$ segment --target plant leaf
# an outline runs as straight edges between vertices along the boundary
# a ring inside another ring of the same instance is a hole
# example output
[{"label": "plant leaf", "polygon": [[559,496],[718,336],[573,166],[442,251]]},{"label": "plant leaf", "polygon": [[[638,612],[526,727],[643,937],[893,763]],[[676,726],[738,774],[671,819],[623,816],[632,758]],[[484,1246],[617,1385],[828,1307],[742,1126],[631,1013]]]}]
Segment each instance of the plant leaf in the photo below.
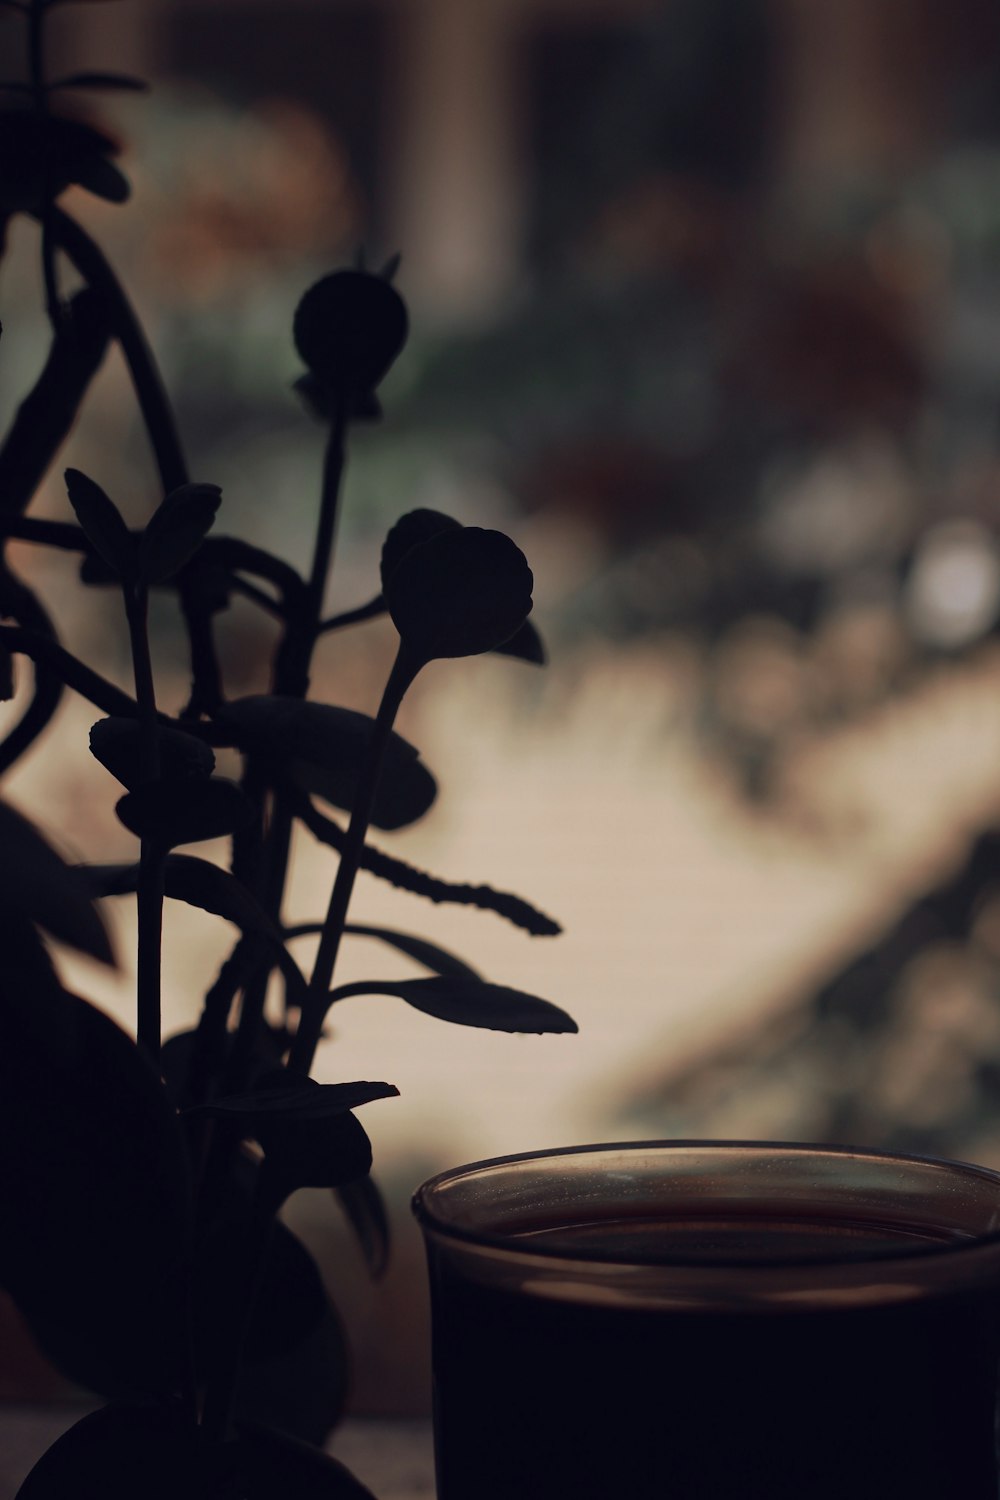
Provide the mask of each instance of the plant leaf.
[{"label": "plant leaf", "polygon": [[[397,887],[425,897],[433,902],[466,905],[493,911],[534,936],[557,936],[563,929],[553,919],[510,892],[498,891],[487,885],[448,881],[421,870],[366,843],[361,856],[361,868]],[[317,839],[342,852],[346,837],[344,828],[318,810],[307,797],[301,796],[296,799],[295,813]]]},{"label": "plant leaf", "polygon": [[[329,1299],[325,1298],[319,1321],[286,1350],[258,1358],[248,1358],[242,1367],[233,1420],[240,1426],[246,1421],[262,1421],[290,1436],[321,1448],[343,1413],[348,1398],[352,1357],[343,1323]],[[286,1489],[279,1487],[278,1493],[283,1496]],[[273,1500],[274,1490],[266,1498]]]},{"label": "plant leaf", "polygon": [[[180,900],[234,924],[247,936],[261,938],[269,943],[293,995],[300,1002],[307,989],[305,977],[285,947],[280,930],[246,886],[229,871],[197,856],[170,854],[164,864],[164,887],[167,898]],[[94,897],[104,897],[135,893],[138,884],[139,864],[130,863],[79,866],[83,882]]]},{"label": "plant leaf", "polygon": [[47,1356],[69,1379],[112,1398],[171,1393],[182,1383],[185,1366],[184,1272],[192,1233],[189,1169],[180,1126],[156,1071],[130,1038],[108,1017],[84,1001],[50,985],[44,997],[46,1026],[37,1025],[5,970],[0,986],[4,1046],[0,1051],[0,1198],[0,1282],[7,1287]]},{"label": "plant leaf", "polygon": [[[344,929],[346,933],[376,938],[410,957],[435,973],[475,979],[480,977],[477,971],[464,961],[438,945],[426,940],[392,929],[347,923]],[[300,924],[285,930],[285,938],[289,941],[305,936],[319,935],[323,929],[323,923],[314,922]]]},{"label": "plant leaf", "polygon": [[218,486],[200,483],[189,483],[176,488],[166,496],[147,524],[139,542],[137,567],[140,581],[148,585],[160,583],[173,576],[197,551],[213,523],[221,502],[221,490]]},{"label": "plant leaf", "polygon": [[383,591],[391,617],[409,654],[421,663],[436,659],[480,654],[494,649],[510,639],[523,625],[531,609],[532,574],[520,549],[504,533],[475,527],[442,530],[405,552],[383,581]]},{"label": "plant leaf", "polygon": [[513,657],[535,665],[545,665],[547,658],[544,644],[540,635],[533,623],[526,619],[522,626],[506,641],[494,648],[496,653]]},{"label": "plant leaf", "polygon": [[[341,707],[274,695],[255,695],[223,705],[214,720],[237,749],[266,759],[284,769],[299,789],[320,796],[337,807],[350,811],[374,724],[371,716]],[[415,822],[430,808],[436,795],[436,781],[420,760],[418,750],[396,733],[391,735],[372,817],[375,826],[387,832]]]},{"label": "plant leaf", "polygon": [[[337,1084],[320,1084],[308,1079],[293,1081],[221,1098],[188,1112],[197,1116],[236,1121],[252,1133],[262,1129],[267,1133],[273,1122],[324,1120],[347,1112],[373,1100],[398,1096],[398,1088],[383,1082],[359,1081]],[[255,1132],[252,1137],[267,1149],[265,1141]]]},{"label": "plant leaf", "polygon": [[114,965],[115,961],[103,921],[93,906],[86,885],[75,870],[66,864],[30,822],[8,804],[0,802],[0,906],[19,912],[46,930],[51,936],[109,965]]},{"label": "plant leaf", "polygon": [[[322,1444],[341,1413],[347,1397],[350,1360],[344,1328],[331,1304],[313,1256],[279,1218],[272,1223],[252,1320],[247,1333],[234,1414],[235,1423],[260,1420],[307,1441]],[[224,1367],[243,1322],[250,1268],[247,1262],[246,1227],[259,1181],[260,1163],[240,1153],[220,1199],[215,1197],[195,1266],[192,1319],[197,1336],[197,1371],[200,1386],[210,1385],[213,1373]]]},{"label": "plant leaf", "polygon": [[107,156],[95,153],[80,156],[75,166],[74,179],[78,184],[105,201],[119,203],[127,201],[131,191],[129,183],[122,172]]},{"label": "plant leaf", "polygon": [[[263,1359],[289,1351],[322,1322],[328,1302],[320,1272],[311,1254],[291,1230],[279,1218],[271,1233],[261,1287],[245,1346],[247,1360]],[[193,1325],[198,1331],[198,1351],[205,1370],[216,1356],[223,1356],[239,1332],[245,1310],[234,1268],[240,1264],[246,1249],[246,1224],[250,1208],[248,1195],[242,1191],[227,1201],[225,1211],[218,1213],[199,1245],[193,1295]]]},{"label": "plant leaf", "polygon": [[249,825],[255,815],[253,804],[237,784],[224,778],[212,778],[187,782],[164,781],[147,782],[129,792],[117,802],[115,810],[122,824],[138,837],[160,843],[168,848],[229,835]]},{"label": "plant leaf", "polygon": [[215,1457],[208,1448],[199,1427],[185,1419],[176,1405],[147,1406],[112,1404],[84,1417],[65,1432],[37,1462],[17,1492],[16,1500],[110,1500],[176,1500],[180,1497],[208,1495],[209,1466]]},{"label": "plant leaf", "polygon": [[334,988],[330,995],[331,1003],[360,994],[395,995],[428,1015],[459,1024],[508,1032],[545,1033],[576,1033],[578,1026],[568,1014],[548,1001],[514,989],[478,981],[444,976],[434,978],[397,981],[359,981]]},{"label": "plant leaf", "polygon": [[98,484],[80,471],[70,468],[65,471],[68,496],[79,523],[91,545],[122,582],[130,582],[134,579],[136,554],[135,541],[118,509]]},{"label": "plant leaf", "polygon": [[[142,734],[137,720],[120,716],[111,716],[95,722],[90,731],[90,750],[95,757],[118,781],[131,790],[142,784]],[[163,780],[180,781],[211,776],[215,767],[215,754],[204,741],[182,730],[159,724],[156,730],[160,759],[160,773]]]},{"label": "plant leaf", "polygon": [[478,972],[460,958],[428,940],[392,929],[347,923],[344,931],[355,935],[376,938],[412,958],[436,974],[463,978],[475,981],[479,979]]},{"label": "plant leaf", "polygon": [[388,1265],[391,1239],[388,1211],[380,1190],[374,1178],[368,1175],[354,1182],[340,1185],[332,1190],[355,1233],[370,1274],[376,1280],[381,1278]]},{"label": "plant leaf", "polygon": [[276,1495],[285,1500],[376,1500],[371,1492],[353,1476],[346,1467],[317,1448],[304,1444],[289,1436],[258,1425],[242,1427],[237,1443],[242,1500],[275,1500]]},{"label": "plant leaf", "polygon": [[[350,1110],[372,1100],[398,1095],[398,1090],[390,1084],[365,1082],[324,1086],[307,1079],[260,1088],[254,1092],[221,1099],[187,1112],[191,1116],[214,1118],[237,1127],[242,1137],[256,1140],[264,1151],[266,1180],[277,1203],[301,1187],[335,1187],[366,1175],[371,1166],[371,1145],[363,1128]],[[278,1072],[278,1080],[288,1076]]]}]

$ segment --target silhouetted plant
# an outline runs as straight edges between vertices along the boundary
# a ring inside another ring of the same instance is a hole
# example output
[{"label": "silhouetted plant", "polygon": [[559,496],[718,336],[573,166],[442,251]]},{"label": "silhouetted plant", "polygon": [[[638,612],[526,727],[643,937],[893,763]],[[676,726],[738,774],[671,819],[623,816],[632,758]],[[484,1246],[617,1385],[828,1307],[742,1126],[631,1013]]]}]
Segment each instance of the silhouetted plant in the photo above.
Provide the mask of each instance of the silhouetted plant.
[{"label": "silhouetted plant", "polygon": [[[489,908],[533,934],[556,934],[558,925],[514,895],[433,878],[370,845],[369,827],[392,831],[417,821],[435,801],[436,781],[393,724],[406,690],[429,660],[498,651],[540,664],[545,653],[530,621],[532,572],[511,539],[423,509],[402,517],[384,541],[380,588],[362,609],[324,615],[349,425],[379,416],[377,388],[407,339],[407,312],[386,268],[338,270],[307,291],[294,315],[294,341],[307,369],[297,387],[326,430],[326,455],[312,563],[307,576],[265,550],[213,529],[226,508],[218,486],[191,481],[167,396],[131,305],[99,248],[57,200],[71,182],[115,202],[129,195],[107,134],[51,109],[61,91],[139,87],[135,80],[94,72],[47,81],[43,29],[56,0],[3,0],[27,25],[29,78],[0,122],[0,211],[29,215],[39,226],[51,349],[0,450],[0,544],[16,539],[80,553],[82,584],[118,588],[132,654],[134,695],[118,688],[59,641],[43,602],[5,557],[0,562],[0,690],[12,699],[17,659],[32,662],[31,697],[0,747],[0,770],[7,770],[46,728],[65,687],[100,709],[89,750],[122,787],[116,814],[140,842],[136,862],[68,867],[29,820],[0,801],[0,1194],[0,1276],[53,1364],[110,1403],[72,1428],[39,1463],[21,1489],[22,1500],[69,1496],[364,1496],[364,1487],[318,1448],[343,1400],[342,1340],[313,1261],[276,1214],[299,1187],[333,1189],[377,1274],[389,1248],[386,1212],[370,1174],[371,1146],[354,1110],[398,1091],[388,1082],[315,1083],[309,1076],[329,1006],[359,993],[385,993],[450,1023],[536,1033],[575,1031],[572,1018],[546,1001],[484,980],[462,959],[415,935],[347,922],[352,889],[360,867],[427,898]],[[134,383],[163,495],[142,531],[134,531],[95,478],[70,468],[65,481],[75,522],[31,518],[28,508],[111,342],[119,343]],[[164,901],[184,901],[237,924],[240,937],[208,990],[198,1026],[161,1044],[161,920]],[[61,983],[44,940],[53,937],[107,964],[115,961],[95,898],[134,894],[138,910],[137,1041]],[[388,612],[400,638],[375,717],[308,699],[314,646],[325,634]],[[234,593],[255,602],[280,624],[269,694],[229,700],[216,649],[216,630]],[[151,589],[175,593],[188,631],[191,696],[176,716],[158,703],[146,627]],[[282,904],[296,821],[339,855],[326,916],[289,927]],[[340,940],[352,932],[375,938],[408,958],[429,977],[334,984]],[[228,868],[177,848],[224,836],[231,842]],[[320,943],[309,975],[291,955],[291,941],[314,932]],[[267,1362],[280,1357],[285,1375],[280,1410],[266,1401]],[[215,775],[215,750],[226,746],[243,758],[238,782]],[[274,973],[280,975],[285,1015],[276,1025],[264,1006]],[[59,285],[65,258],[84,285],[67,299]],[[317,806],[341,808],[346,824]]]}]

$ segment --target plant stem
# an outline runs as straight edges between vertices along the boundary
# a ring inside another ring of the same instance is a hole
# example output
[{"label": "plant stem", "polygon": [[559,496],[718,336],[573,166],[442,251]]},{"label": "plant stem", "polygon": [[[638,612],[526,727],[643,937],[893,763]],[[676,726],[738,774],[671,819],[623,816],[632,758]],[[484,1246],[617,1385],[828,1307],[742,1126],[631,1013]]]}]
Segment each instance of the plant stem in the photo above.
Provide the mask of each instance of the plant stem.
[{"label": "plant stem", "polygon": [[[313,652],[319,634],[323,603],[332,560],[346,448],[347,404],[341,400],[335,410],[325,449],[321,499],[310,576],[301,594],[295,599],[274,665],[273,692],[279,695],[306,698]],[[267,832],[258,893],[267,914],[280,923],[290,852],[293,817],[287,798],[279,791],[272,796],[270,825]],[[263,1018],[270,966],[265,968],[245,987],[233,1057],[233,1070],[244,1075],[252,1059]],[[236,1087],[241,1081],[234,1074],[230,1081]]]},{"label": "plant stem", "polygon": [[[138,943],[137,972],[137,1042],[154,1063],[158,1063],[161,1043],[161,982],[162,918],[167,847],[158,840],[142,838],[137,893]],[[154,684],[148,639],[147,620],[148,593],[144,588],[134,592],[126,585],[125,596],[139,718],[142,776],[145,782],[154,782],[159,778],[160,766]]]},{"label": "plant stem", "polygon": [[263,1284],[276,1213],[279,1206],[269,1189],[265,1166],[259,1169],[245,1239],[246,1254],[242,1270],[242,1290],[240,1323],[218,1377],[209,1382],[203,1415],[203,1427],[210,1440],[222,1443],[227,1435],[237,1394],[243,1354]]},{"label": "plant stem", "polygon": [[327,1010],[329,991],[356,876],[359,869],[385,752],[399,706],[419,667],[400,646],[382,696],[358,785],[305,1004],[289,1061],[290,1070],[308,1076]]},{"label": "plant stem", "polygon": [[[56,247],[52,230],[53,201],[60,184],[53,183],[50,177],[43,184],[40,218],[42,239],[41,254],[46,310],[54,332],[58,334],[64,322],[64,312],[59,294],[55,253]],[[37,116],[46,116],[49,112],[48,90],[46,86],[44,56],[44,35],[48,8],[36,2],[27,12],[27,27],[29,87],[33,110]]]},{"label": "plant stem", "polygon": [[159,1064],[161,1040],[161,986],[162,914],[164,898],[164,869],[167,849],[158,843],[142,839],[137,891],[137,1043],[155,1065]]},{"label": "plant stem", "polygon": [[105,305],[110,325],[126,360],[157,465],[164,495],[188,481],[188,471],[172,411],[158,369],[142,328],[118,278],[98,246],[75,220],[56,206],[49,211],[52,237],[88,283],[101,297]]},{"label": "plant stem", "polygon": [[126,613],[129,631],[140,735],[143,776],[145,780],[153,781],[159,778],[160,763],[154,681],[149,647],[147,623],[148,592],[144,589],[133,595],[126,589]]},{"label": "plant stem", "polygon": [[323,602],[332,561],[341,486],[346,453],[347,407],[342,400],[338,405],[331,423],[325,451],[321,498],[310,574],[302,596],[289,620],[288,627],[275,660],[273,690],[277,694],[304,698],[308,693],[310,667],[316,640],[320,631]]},{"label": "plant stem", "polygon": [[19,626],[0,625],[0,646],[27,656],[35,662],[55,672],[65,684],[90,701],[105,714],[132,717],[136,716],[136,704],[133,698],[89,667],[60,645],[53,636]]}]

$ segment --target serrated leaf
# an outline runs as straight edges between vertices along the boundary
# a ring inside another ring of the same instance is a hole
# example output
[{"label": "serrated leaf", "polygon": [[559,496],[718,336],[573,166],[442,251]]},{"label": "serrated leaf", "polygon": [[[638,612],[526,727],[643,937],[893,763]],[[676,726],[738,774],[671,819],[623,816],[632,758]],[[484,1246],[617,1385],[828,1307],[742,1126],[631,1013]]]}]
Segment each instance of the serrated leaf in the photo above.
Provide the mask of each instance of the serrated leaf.
[{"label": "serrated leaf", "polygon": [[[143,736],[137,720],[119,716],[111,716],[96,722],[91,728],[89,743],[91,753],[118,781],[131,790],[141,784],[143,779]],[[210,747],[197,737],[182,730],[159,724],[156,729],[161,779],[183,781],[211,776],[215,768],[215,756]]]},{"label": "serrated leaf", "polygon": [[[264,758],[284,769],[300,789],[350,811],[374,724],[372,717],[342,707],[275,695],[256,695],[227,703],[218,711],[215,721],[238,750]],[[395,732],[390,737],[371,822],[386,832],[412,824],[428,810],[436,795],[436,780],[419,759],[419,751]]]},{"label": "serrated leaf", "polygon": [[221,501],[221,489],[216,485],[190,483],[179,487],[166,496],[148,523],[139,542],[137,567],[140,580],[147,585],[157,584],[170,578],[194,555],[213,524]]},{"label": "serrated leaf", "polygon": [[329,995],[331,1003],[361,994],[395,995],[426,1014],[457,1024],[517,1033],[574,1033],[578,1031],[577,1024],[568,1014],[548,1001],[511,988],[468,979],[444,976],[432,978],[396,981],[359,981],[334,988]]},{"label": "serrated leaf", "polygon": [[71,468],[64,471],[69,499],[78,521],[88,540],[100,556],[122,582],[131,582],[134,577],[136,553],[135,542],[118,509],[98,484],[80,471]]},{"label": "serrated leaf", "polygon": [[[472,906],[495,912],[534,936],[557,936],[562,930],[560,924],[513,893],[495,890],[487,885],[447,881],[421,870],[366,843],[361,855],[361,868],[401,889],[420,895],[436,903],[443,902]],[[345,830],[333,820],[323,814],[306,798],[301,798],[294,809],[316,839],[342,852],[345,845]]]},{"label": "serrated leaf", "polygon": [[475,527],[442,530],[405,552],[383,581],[383,592],[391,617],[411,658],[418,662],[480,654],[497,648],[520,630],[532,608],[532,574],[520,549],[504,533]]},{"label": "serrated leaf", "polygon": [[83,71],[59,78],[48,85],[49,90],[72,88],[95,89],[117,91],[146,92],[149,88],[148,82],[135,76],[115,72]]},{"label": "serrated leaf", "polygon": [[184,782],[167,781],[147,782],[120,798],[115,809],[122,824],[137,836],[169,848],[229,835],[248,826],[255,816],[253,804],[237,784],[224,778],[214,778]]},{"label": "serrated leaf", "polygon": [[370,1274],[375,1279],[380,1279],[387,1268],[391,1243],[389,1218],[385,1202],[376,1181],[369,1175],[355,1182],[338,1186],[333,1192],[356,1236]]},{"label": "serrated leaf", "polygon": [[173,1392],[183,1378],[186,1359],[183,1310],[185,1269],[192,1232],[189,1169],[180,1127],[157,1073],[131,1039],[107,1016],[79,998],[63,992],[46,997],[47,1027],[34,1026],[20,1004],[3,1005],[4,1046],[0,1051],[0,1195],[4,1208],[0,1229],[0,1279],[14,1298],[44,1352],[64,1374],[85,1387],[111,1397]]},{"label": "serrated leaf", "polygon": [[100,916],[93,906],[86,886],[74,869],[66,864],[31,823],[7,804],[0,802],[0,905],[21,913],[57,939],[109,965],[116,963],[107,933]]}]

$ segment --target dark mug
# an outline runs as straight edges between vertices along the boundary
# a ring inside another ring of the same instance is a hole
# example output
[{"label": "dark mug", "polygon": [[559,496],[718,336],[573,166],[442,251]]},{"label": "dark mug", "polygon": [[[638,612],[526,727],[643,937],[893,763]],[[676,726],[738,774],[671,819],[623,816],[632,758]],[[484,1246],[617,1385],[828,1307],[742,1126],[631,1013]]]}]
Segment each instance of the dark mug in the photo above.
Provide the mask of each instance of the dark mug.
[{"label": "dark mug", "polygon": [[588,1146],[481,1162],[447,1172],[422,1185],[413,1202],[427,1248],[432,1299],[435,1439],[439,1500],[929,1500],[997,1500],[996,1418],[1000,1359],[1000,1174],[970,1165],[839,1147],[735,1142],[655,1142]]}]

